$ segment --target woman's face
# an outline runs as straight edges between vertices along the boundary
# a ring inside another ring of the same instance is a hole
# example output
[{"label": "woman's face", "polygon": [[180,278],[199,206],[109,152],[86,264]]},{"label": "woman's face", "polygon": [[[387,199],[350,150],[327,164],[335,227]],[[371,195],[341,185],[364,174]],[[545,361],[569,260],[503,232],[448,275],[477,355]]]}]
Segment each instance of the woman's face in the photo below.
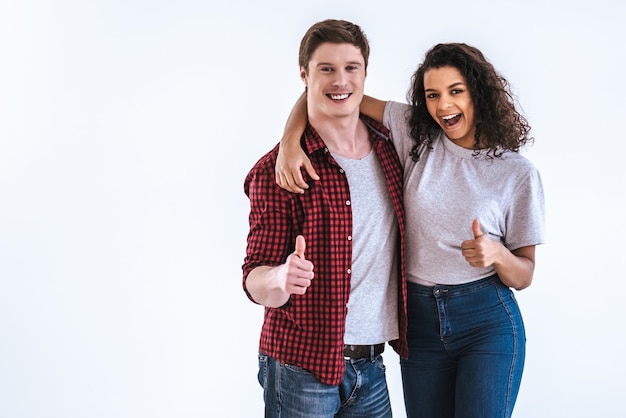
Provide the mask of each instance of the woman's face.
[{"label": "woman's face", "polygon": [[474,145],[475,124],[474,115],[474,105],[466,81],[457,68],[450,66],[428,69],[424,75],[424,81],[425,99],[428,111],[431,116],[440,126],[451,141],[464,148],[473,149]]}]

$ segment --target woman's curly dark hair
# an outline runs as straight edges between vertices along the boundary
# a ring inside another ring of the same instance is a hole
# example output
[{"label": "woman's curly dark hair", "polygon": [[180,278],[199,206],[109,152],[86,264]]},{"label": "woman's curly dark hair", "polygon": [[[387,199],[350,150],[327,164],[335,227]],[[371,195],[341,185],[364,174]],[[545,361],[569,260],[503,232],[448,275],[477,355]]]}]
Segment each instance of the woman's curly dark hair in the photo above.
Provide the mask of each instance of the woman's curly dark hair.
[{"label": "woman's curly dark hair", "polygon": [[441,131],[440,125],[430,116],[425,101],[424,76],[427,70],[450,66],[458,69],[466,81],[475,110],[475,123],[476,127],[474,149],[477,156],[480,151],[479,144],[482,143],[489,158],[499,157],[506,151],[518,152],[522,146],[534,140],[529,135],[530,127],[527,121],[515,108],[515,101],[510,91],[508,81],[498,73],[477,48],[461,43],[436,44],[427,52],[424,61],[412,76],[411,87],[407,95],[407,100],[412,106],[407,118],[411,135],[415,141],[411,154],[414,161],[419,160],[419,150],[425,146],[431,149],[433,141]]}]

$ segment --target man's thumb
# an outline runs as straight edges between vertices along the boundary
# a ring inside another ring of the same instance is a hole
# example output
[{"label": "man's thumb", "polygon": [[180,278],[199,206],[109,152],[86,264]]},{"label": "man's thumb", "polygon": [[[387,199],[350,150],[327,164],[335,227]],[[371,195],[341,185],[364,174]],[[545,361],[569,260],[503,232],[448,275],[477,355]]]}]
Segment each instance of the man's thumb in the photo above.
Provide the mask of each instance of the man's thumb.
[{"label": "man's thumb", "polygon": [[305,259],[305,254],[306,244],[305,239],[302,235],[298,235],[296,238],[295,245],[295,249],[294,254],[296,254],[299,258],[304,259]]},{"label": "man's thumb", "polygon": [[472,224],[472,227],[474,238],[475,239],[479,238],[480,236],[484,235],[484,234],[481,229],[479,220],[475,218]]}]

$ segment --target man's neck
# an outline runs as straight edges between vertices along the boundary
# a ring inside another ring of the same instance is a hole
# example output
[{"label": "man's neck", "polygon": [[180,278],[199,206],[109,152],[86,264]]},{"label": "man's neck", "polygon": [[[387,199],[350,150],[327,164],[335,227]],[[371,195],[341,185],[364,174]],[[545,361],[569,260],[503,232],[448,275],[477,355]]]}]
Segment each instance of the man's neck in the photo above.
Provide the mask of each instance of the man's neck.
[{"label": "man's neck", "polygon": [[318,133],[328,148],[331,153],[354,159],[361,159],[368,155],[371,150],[371,144],[366,126],[360,119],[358,113],[353,116],[341,118],[321,118],[309,117],[309,122]]}]

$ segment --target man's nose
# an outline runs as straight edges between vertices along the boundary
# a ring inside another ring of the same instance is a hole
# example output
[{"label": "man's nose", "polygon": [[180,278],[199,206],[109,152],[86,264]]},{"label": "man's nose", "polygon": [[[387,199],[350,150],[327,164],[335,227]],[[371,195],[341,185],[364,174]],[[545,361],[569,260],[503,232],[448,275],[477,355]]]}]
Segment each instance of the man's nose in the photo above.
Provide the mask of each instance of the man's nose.
[{"label": "man's nose", "polygon": [[340,86],[345,86],[347,83],[347,75],[345,71],[337,71],[335,74],[335,78],[333,84],[333,85]]}]

